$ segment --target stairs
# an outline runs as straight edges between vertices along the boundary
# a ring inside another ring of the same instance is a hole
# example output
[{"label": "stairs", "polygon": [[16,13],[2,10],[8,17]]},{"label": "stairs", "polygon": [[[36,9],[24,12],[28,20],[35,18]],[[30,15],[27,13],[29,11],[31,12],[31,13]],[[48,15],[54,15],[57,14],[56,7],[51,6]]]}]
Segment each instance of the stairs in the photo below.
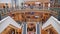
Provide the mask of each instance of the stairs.
[{"label": "stairs", "polygon": [[0,32],[1,34],[4,30],[5,29],[10,25],[13,25],[15,27],[20,28],[19,24],[16,23],[12,18],[8,16],[8,17],[5,18],[0,21]]},{"label": "stairs", "polygon": [[42,26],[42,29],[46,29],[50,24],[54,29],[55,30],[56,30],[58,34],[60,34],[60,23],[57,19],[52,16],[51,16],[47,22]]},{"label": "stairs", "polygon": [[8,28],[4,30],[1,34],[8,34],[8,33],[10,30],[10,28]]}]

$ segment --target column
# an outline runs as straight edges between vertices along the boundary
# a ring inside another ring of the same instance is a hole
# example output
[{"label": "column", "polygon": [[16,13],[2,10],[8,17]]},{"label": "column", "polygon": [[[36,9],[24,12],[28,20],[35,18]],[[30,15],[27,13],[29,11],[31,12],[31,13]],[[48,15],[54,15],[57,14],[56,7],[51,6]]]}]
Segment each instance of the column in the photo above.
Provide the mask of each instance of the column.
[{"label": "column", "polygon": [[11,0],[11,3],[12,5],[11,6],[13,11],[13,4],[14,6],[13,2],[14,4],[13,0]]},{"label": "column", "polygon": [[25,22],[23,25],[23,30],[22,28],[23,32],[22,34],[27,34],[27,24]]},{"label": "column", "polygon": [[40,30],[40,25],[38,21],[36,24],[36,34],[40,34],[41,33]]},{"label": "column", "polygon": [[15,4],[15,8],[17,8],[17,0],[14,0]]},{"label": "column", "polygon": [[18,9],[19,7],[19,0],[15,0],[15,8]]},{"label": "column", "polygon": [[48,11],[50,8],[50,3],[48,3]]},{"label": "column", "polygon": [[43,11],[45,7],[45,6],[44,2],[43,5]]}]

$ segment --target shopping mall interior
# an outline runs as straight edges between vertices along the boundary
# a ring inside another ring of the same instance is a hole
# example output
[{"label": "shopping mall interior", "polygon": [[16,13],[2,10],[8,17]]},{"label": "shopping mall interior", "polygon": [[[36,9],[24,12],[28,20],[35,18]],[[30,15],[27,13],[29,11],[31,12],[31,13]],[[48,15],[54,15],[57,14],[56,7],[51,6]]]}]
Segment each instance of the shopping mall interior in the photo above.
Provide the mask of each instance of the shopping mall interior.
[{"label": "shopping mall interior", "polygon": [[0,34],[60,34],[60,0],[0,0]]}]

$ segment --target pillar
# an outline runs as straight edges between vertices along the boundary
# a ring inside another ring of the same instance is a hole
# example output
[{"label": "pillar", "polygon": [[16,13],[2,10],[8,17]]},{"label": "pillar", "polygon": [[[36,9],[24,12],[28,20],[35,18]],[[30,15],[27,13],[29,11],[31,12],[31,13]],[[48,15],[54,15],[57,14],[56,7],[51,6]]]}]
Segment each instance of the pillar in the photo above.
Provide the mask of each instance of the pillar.
[{"label": "pillar", "polygon": [[18,9],[19,7],[19,0],[14,0],[15,2],[15,8]]},{"label": "pillar", "polygon": [[41,34],[42,28],[42,24],[43,26],[42,22],[42,20],[39,25],[40,25],[40,34]]},{"label": "pillar", "polygon": [[11,0],[11,7],[13,11],[14,5],[14,0]]},{"label": "pillar", "polygon": [[38,21],[36,24],[36,34],[40,34],[41,33],[40,29],[40,25]]},{"label": "pillar", "polygon": [[23,25],[23,30],[22,28],[23,32],[22,34],[27,34],[27,24],[25,22]]},{"label": "pillar", "polygon": [[17,0],[14,0],[15,4],[15,8],[17,8]]},{"label": "pillar", "polygon": [[43,11],[45,7],[45,6],[44,2],[43,5]]},{"label": "pillar", "polygon": [[48,3],[48,11],[50,8],[50,3]]}]

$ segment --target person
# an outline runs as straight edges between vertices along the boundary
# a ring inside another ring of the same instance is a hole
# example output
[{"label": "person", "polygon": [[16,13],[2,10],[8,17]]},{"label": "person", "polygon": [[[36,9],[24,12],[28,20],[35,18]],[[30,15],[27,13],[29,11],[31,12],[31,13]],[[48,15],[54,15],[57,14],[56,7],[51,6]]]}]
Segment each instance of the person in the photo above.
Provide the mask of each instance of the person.
[{"label": "person", "polygon": [[33,9],[34,8],[33,5],[30,5],[30,8]]},{"label": "person", "polygon": [[39,9],[41,9],[41,4],[39,4]]}]

